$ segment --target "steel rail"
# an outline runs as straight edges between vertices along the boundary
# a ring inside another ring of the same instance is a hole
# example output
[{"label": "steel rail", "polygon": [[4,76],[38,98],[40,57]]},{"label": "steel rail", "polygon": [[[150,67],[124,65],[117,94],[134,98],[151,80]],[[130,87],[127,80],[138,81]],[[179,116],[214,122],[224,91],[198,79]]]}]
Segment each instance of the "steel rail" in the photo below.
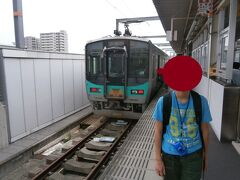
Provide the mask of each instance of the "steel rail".
[{"label": "steel rail", "polygon": [[113,143],[111,147],[104,155],[97,164],[92,170],[85,178],[87,180],[93,179],[94,177],[94,176],[98,170],[99,169],[101,168],[101,164],[102,166],[107,159],[108,156],[109,158],[109,154],[112,153],[115,148],[121,140],[128,130],[129,130],[133,123],[131,120],[131,122],[127,121],[129,122],[127,126],[124,130],[120,136],[118,136],[117,140]]},{"label": "steel rail", "polygon": [[71,148],[62,156],[57,159],[42,171],[31,179],[34,180],[39,180],[43,179],[47,176],[49,172],[53,171],[58,168],[65,159],[71,156],[76,152],[78,148],[85,144],[86,141],[95,133],[106,124],[107,124],[107,121],[104,122],[104,123],[92,132],[90,133],[77,144]]},{"label": "steel rail", "polygon": [[[74,154],[77,150],[79,148],[83,147],[87,140],[102,128],[109,123],[107,120],[104,123],[92,132],[88,134],[85,138],[76,145],[70,149],[62,156],[56,160],[47,167],[42,171],[34,177],[33,176],[32,180],[41,180],[47,177],[50,171],[51,172],[52,172],[59,168],[64,161],[74,155]],[[132,126],[133,122],[132,121],[128,121],[128,125],[122,130],[120,136],[117,136],[116,140],[114,142],[111,146],[109,150],[107,150],[105,154],[103,156],[97,163],[91,171],[85,178],[87,180],[89,180],[93,178],[101,167],[106,161],[110,154],[114,151],[116,146],[117,146],[124,136]]]}]

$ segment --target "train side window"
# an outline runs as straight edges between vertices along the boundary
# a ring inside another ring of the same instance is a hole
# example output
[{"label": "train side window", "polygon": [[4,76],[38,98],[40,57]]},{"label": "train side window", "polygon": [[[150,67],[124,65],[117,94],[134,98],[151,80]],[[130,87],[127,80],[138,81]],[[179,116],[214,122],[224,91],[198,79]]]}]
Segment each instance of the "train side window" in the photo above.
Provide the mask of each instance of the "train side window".
[{"label": "train side window", "polygon": [[156,76],[155,75],[157,67],[155,66],[157,66],[156,61],[157,63],[157,56],[156,55],[152,55],[152,65],[153,63],[152,68],[153,66],[152,73],[152,78]]},{"label": "train side window", "polygon": [[130,52],[128,66],[128,77],[132,78],[133,77],[142,77],[147,78],[148,76],[148,67],[149,69],[148,60],[148,54],[149,48],[147,43],[146,42],[130,41]]},{"label": "train side window", "polygon": [[164,57],[162,58],[161,59],[161,67],[164,67],[166,59]]},{"label": "train side window", "polygon": [[160,68],[164,66],[164,59],[165,58],[161,57],[161,55],[158,55],[157,58],[158,58],[157,62],[158,60],[158,64],[157,68]]},{"label": "train side window", "polygon": [[102,67],[100,56],[88,56],[87,67],[87,73],[90,75],[96,76],[100,74],[101,72],[102,74],[102,70],[101,65]]}]

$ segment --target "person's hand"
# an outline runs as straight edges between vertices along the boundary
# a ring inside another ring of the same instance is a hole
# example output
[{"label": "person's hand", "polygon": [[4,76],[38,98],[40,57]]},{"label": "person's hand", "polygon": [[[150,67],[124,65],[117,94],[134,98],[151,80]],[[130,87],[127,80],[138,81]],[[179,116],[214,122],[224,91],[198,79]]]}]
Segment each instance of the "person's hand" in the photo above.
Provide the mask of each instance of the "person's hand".
[{"label": "person's hand", "polygon": [[164,164],[162,160],[156,160],[156,164],[155,167],[156,173],[160,176],[164,176],[165,174],[165,168]]}]

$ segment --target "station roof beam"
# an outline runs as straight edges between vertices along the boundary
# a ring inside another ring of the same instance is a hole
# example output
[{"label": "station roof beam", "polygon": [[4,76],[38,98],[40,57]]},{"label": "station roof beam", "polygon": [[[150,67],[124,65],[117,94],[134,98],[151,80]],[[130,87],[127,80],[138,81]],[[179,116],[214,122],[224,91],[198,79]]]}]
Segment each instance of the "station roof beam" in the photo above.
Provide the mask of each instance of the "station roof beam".
[{"label": "station roof beam", "polygon": [[177,53],[181,53],[183,52],[182,45],[184,41],[184,37],[186,36],[187,32],[186,32],[190,27],[193,21],[197,11],[197,5],[198,1],[192,0],[180,0],[182,1],[176,0],[160,0],[162,1],[157,0],[153,0],[155,6],[158,13],[160,19],[165,30],[166,31],[171,31],[172,35],[174,31],[177,33],[177,37],[174,41],[174,38],[170,43],[172,47],[176,52]]}]

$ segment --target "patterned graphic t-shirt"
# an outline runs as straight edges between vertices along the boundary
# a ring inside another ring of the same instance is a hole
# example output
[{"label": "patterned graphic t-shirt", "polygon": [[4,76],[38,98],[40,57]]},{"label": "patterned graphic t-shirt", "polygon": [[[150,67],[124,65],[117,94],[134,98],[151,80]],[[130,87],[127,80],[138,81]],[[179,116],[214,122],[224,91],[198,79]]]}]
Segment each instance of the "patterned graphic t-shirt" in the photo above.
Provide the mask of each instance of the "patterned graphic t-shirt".
[{"label": "patterned graphic t-shirt", "polygon": [[[194,111],[193,100],[191,96],[189,101],[183,104],[177,100],[174,90],[172,93],[172,106],[170,118],[169,123],[166,128],[166,132],[163,137],[162,150],[166,153],[174,155],[183,155],[176,150],[176,146],[178,146],[179,142],[185,146],[187,155],[194,152],[202,147],[202,144],[200,136],[199,129],[196,119],[195,113]],[[202,122],[210,122],[212,119],[207,101],[205,97],[201,96],[202,108]],[[162,113],[163,105],[163,96],[158,101],[156,105],[155,110],[153,114],[153,119],[157,121],[163,121],[163,111]]]}]

